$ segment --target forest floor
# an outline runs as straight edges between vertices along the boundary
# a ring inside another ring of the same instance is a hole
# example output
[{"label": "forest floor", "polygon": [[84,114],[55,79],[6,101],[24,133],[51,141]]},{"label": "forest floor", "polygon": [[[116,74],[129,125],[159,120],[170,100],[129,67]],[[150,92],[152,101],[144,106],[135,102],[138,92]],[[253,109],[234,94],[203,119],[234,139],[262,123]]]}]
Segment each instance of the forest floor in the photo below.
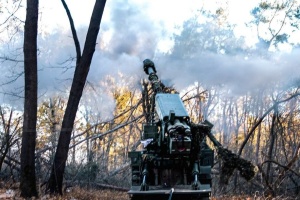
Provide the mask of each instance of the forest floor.
[{"label": "forest floor", "polygon": [[[65,192],[63,196],[58,196],[42,195],[41,194],[39,198],[33,198],[30,200],[130,200],[129,196],[126,192],[122,191],[110,190],[106,189],[102,190],[98,190],[92,189],[88,190],[83,188],[75,187],[71,189],[67,192]],[[260,197],[238,196],[225,196],[221,197],[212,197],[211,200],[290,200],[290,198],[282,198]],[[20,192],[16,189],[17,190],[10,189],[6,189],[0,188],[0,199],[2,200],[6,199],[7,200],[22,200],[24,199],[20,197]]]},{"label": "forest floor", "polygon": [[[76,188],[72,188],[67,192],[65,192],[63,196],[40,195],[39,198],[32,198],[32,200],[129,200],[129,197],[127,193],[123,191],[107,190],[88,190],[81,188],[74,187]],[[20,197],[20,191],[16,190],[8,189],[0,189],[0,199],[15,200],[22,200],[25,199]]]}]

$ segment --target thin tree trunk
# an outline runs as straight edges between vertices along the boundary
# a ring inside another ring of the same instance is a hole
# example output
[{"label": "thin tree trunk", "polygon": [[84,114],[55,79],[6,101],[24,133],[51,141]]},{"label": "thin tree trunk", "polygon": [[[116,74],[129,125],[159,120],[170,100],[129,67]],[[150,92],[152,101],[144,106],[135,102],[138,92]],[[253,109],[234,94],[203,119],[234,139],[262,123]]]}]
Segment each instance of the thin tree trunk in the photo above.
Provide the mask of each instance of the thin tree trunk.
[{"label": "thin tree trunk", "polygon": [[[261,122],[258,126],[257,135],[257,140],[256,138],[257,142],[255,152],[255,160],[256,160],[255,164],[259,164],[257,163],[261,162],[260,159],[260,153],[261,139],[262,131],[262,127]],[[263,102],[262,98],[263,100],[262,94],[259,94],[257,100],[258,101],[257,106],[257,116],[262,116],[263,114]]]},{"label": "thin tree trunk", "polygon": [[21,196],[26,198],[38,195],[36,187],[35,162],[36,129],[37,111],[37,39],[38,17],[38,8],[39,0],[27,0],[27,8],[25,25],[24,36],[24,61],[25,83],[25,95],[24,110],[23,133],[22,137],[21,158],[21,182],[20,184]]},{"label": "thin tree trunk", "polygon": [[[273,154],[275,141],[276,135],[277,134],[276,131],[277,121],[276,121],[278,113],[278,108],[277,105],[274,109],[274,112],[272,118],[272,123],[270,133],[270,144],[267,157],[269,161],[273,159]],[[273,177],[273,170],[271,169],[272,163],[270,162],[268,162],[267,166],[266,175],[267,181],[270,183],[272,183]]]}]

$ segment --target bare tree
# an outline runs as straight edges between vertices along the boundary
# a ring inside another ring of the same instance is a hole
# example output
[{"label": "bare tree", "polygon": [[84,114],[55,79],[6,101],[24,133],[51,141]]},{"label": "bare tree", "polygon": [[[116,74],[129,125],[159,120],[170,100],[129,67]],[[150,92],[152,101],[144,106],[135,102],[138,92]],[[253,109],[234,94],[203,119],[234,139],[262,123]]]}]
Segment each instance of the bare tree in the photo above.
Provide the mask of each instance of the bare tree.
[{"label": "bare tree", "polygon": [[263,114],[253,126],[249,132],[246,136],[244,140],[239,149],[238,153],[240,156],[244,148],[251,136],[254,132],[255,130],[263,120],[274,108],[280,104],[288,101],[300,95],[300,93],[297,92],[297,93],[291,95],[285,99],[284,99],[280,101],[274,102],[274,104]]},{"label": "bare tree", "polygon": [[[21,118],[19,117],[15,119],[14,118],[14,113],[13,109],[11,109],[0,106],[0,119],[2,122],[3,130],[3,134],[1,130],[0,136],[1,140],[0,145],[0,172],[2,169],[3,164],[5,161],[6,157],[7,157],[12,146],[17,142],[19,138],[17,136],[20,130],[19,126],[21,122]],[[7,117],[6,115],[8,115],[8,119]]]},{"label": "bare tree", "polygon": [[47,189],[52,193],[57,193],[62,194],[62,188],[63,178],[66,162],[68,156],[69,146],[71,139],[71,135],[78,107],[82,94],[86,81],[92,59],[95,49],[96,42],[104,9],[106,0],[96,0],[90,22],[87,34],[84,49],[81,55],[80,47],[73,21],[69,10],[64,0],[62,0],[63,5],[67,13],[70,23],[74,41],[76,49],[77,58],[75,71],[71,88],[67,105],[65,113],[62,124],[62,128],[60,134],[58,144],[55,155],[51,173],[48,183]]},{"label": "bare tree", "polygon": [[24,36],[24,63],[25,85],[25,96],[24,109],[23,132],[22,138],[21,157],[21,182],[20,184],[21,196],[26,198],[38,195],[36,187],[35,162],[35,155],[36,133],[37,109],[37,42],[38,20],[38,10],[39,0],[27,0],[27,8],[25,25]]}]

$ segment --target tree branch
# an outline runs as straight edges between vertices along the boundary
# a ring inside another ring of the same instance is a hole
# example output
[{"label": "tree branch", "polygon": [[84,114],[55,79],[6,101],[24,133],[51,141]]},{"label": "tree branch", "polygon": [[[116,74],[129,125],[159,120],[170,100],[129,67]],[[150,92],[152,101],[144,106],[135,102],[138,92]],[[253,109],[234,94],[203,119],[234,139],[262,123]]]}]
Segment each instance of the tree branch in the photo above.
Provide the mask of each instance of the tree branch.
[{"label": "tree branch", "polygon": [[274,108],[280,104],[290,100],[300,95],[300,93],[296,93],[287,98],[281,101],[275,102],[274,105],[269,108],[259,119],[254,125],[251,129],[246,137],[243,142],[238,152],[239,157],[240,156],[244,148],[251,136],[254,132],[255,130],[263,120]]}]

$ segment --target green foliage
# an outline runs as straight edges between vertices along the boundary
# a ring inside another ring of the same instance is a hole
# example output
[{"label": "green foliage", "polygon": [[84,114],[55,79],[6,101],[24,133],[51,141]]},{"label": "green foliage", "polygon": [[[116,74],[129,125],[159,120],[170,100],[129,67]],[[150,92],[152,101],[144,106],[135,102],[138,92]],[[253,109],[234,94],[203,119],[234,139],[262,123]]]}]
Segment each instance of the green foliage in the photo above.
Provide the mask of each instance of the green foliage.
[{"label": "green foliage", "polygon": [[284,34],[277,35],[275,40],[277,45],[277,43],[283,43],[288,42],[288,40],[289,34],[288,36],[285,32]]},{"label": "green foliage", "polygon": [[262,2],[256,7],[252,9],[251,13],[254,19],[249,25],[251,24],[257,27],[258,36],[260,41],[265,40],[270,41],[268,42],[267,51],[270,47],[274,47],[275,49],[279,49],[278,44],[287,44],[294,45],[289,39],[291,38],[290,35],[295,34],[299,29],[299,9],[300,5],[299,2],[286,0],[282,1],[275,0],[275,1],[271,0],[267,0]]},{"label": "green foliage", "polygon": [[[182,31],[178,34],[174,34],[174,45],[172,53],[172,56],[176,57],[189,58],[194,57],[203,52],[211,52],[221,54],[234,54],[238,52],[241,53],[245,52],[245,43],[244,38],[237,38],[234,33],[234,26],[229,24],[224,10],[220,8],[216,12],[216,14],[213,14],[200,11],[198,15],[184,22]],[[205,18],[205,22],[201,21]]]},{"label": "green foliage", "polygon": [[267,2],[262,2],[259,4],[259,8],[265,10],[269,9],[271,6],[271,4]]}]

